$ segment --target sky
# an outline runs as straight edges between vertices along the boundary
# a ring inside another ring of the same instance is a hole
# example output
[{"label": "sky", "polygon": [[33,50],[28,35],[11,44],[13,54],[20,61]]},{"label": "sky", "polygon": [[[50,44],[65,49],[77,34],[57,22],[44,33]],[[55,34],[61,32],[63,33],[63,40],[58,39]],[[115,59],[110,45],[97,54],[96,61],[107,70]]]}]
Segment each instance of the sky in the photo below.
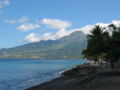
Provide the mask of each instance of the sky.
[{"label": "sky", "polygon": [[113,22],[115,23],[119,23],[120,25],[120,0],[0,0],[0,48],[6,48],[13,47],[27,43],[36,42],[40,41],[41,40],[49,40],[47,39],[55,40],[60,38],[73,32],[78,30],[82,31],[87,34],[89,29],[93,27],[93,25],[98,24],[104,24]]}]

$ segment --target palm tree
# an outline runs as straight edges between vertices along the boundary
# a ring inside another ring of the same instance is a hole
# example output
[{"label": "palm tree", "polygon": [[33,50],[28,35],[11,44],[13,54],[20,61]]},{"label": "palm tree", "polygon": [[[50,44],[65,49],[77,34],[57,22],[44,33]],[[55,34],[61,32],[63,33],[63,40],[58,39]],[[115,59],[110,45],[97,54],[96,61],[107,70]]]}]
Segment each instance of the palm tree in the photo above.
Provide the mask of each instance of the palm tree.
[{"label": "palm tree", "polygon": [[88,58],[92,58],[95,60],[93,61],[98,61],[98,58],[99,60],[101,53],[102,55],[102,49],[103,51],[102,47],[103,47],[101,43],[103,43],[103,39],[102,41],[103,37],[103,31],[102,27],[101,27],[97,25],[98,26],[95,26],[91,32],[92,33],[87,35],[88,43],[87,47],[83,52],[84,55]]},{"label": "palm tree", "polygon": [[107,53],[107,56],[111,63],[111,67],[113,70],[114,66],[114,62],[118,61],[120,58],[120,28],[115,26],[116,25],[112,24],[108,26],[111,27],[113,30],[112,34],[110,38],[109,44],[108,48],[109,46],[109,49]]},{"label": "palm tree", "polygon": [[114,62],[118,61],[120,58],[120,27],[116,27],[114,24],[110,24],[107,28],[108,28],[113,31],[112,32],[110,35],[109,32],[105,31],[102,30],[104,29],[99,26],[95,26],[92,31],[91,34],[89,34],[87,35],[88,43],[87,47],[84,51],[83,49],[83,53],[86,57],[90,58],[94,58],[94,62],[95,61],[101,58],[105,60],[106,61],[112,62],[111,63],[111,67],[113,70],[114,66]]}]

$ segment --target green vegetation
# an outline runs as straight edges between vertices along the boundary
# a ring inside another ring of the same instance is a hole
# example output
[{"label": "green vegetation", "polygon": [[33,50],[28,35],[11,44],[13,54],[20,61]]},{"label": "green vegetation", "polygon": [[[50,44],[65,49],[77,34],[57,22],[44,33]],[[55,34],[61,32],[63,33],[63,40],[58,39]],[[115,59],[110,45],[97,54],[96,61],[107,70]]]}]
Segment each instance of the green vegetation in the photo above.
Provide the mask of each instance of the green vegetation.
[{"label": "green vegetation", "polygon": [[52,40],[42,41],[34,43],[31,43],[16,47],[13,48],[3,49],[0,50],[0,58],[32,58],[49,59],[79,59],[83,56],[82,55],[81,53],[83,49],[85,49],[87,44],[86,35],[80,31],[76,31],[78,32],[75,32],[68,36],[66,36],[57,40]]},{"label": "green vegetation", "polygon": [[99,26],[95,26],[95,29],[94,27],[90,34],[87,35],[88,45],[87,43],[87,48],[83,50],[83,52],[81,53],[85,54],[83,55],[89,59],[91,59],[95,61],[101,60],[100,59],[105,61],[107,62],[111,62],[111,67],[113,70],[114,66],[114,62],[118,61],[120,58],[120,27],[116,27],[118,26],[111,24],[107,27],[103,27],[105,28]]}]

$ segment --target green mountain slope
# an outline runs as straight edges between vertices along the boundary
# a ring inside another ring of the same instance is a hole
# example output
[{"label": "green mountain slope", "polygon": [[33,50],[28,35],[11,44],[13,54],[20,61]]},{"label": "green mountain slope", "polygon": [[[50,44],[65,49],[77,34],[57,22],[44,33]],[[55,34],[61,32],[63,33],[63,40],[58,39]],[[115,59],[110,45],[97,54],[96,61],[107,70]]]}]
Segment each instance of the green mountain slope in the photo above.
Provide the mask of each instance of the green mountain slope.
[{"label": "green mountain slope", "polygon": [[57,40],[52,40],[42,41],[34,43],[31,43],[16,47],[13,48],[3,49],[0,50],[0,58],[39,58],[43,59],[41,58],[48,59],[67,59],[78,58],[82,56],[81,53],[81,51],[85,48],[87,43],[85,34],[80,31],[77,31],[75,32],[70,35],[64,37]]}]

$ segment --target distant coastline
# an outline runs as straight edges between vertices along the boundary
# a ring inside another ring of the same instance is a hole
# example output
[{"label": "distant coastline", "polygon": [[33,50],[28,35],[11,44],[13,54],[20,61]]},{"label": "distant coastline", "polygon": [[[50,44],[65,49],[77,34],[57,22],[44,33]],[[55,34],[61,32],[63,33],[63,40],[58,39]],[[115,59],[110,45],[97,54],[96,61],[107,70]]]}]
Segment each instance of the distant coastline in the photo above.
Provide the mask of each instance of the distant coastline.
[{"label": "distant coastline", "polygon": [[23,60],[85,60],[85,59],[81,57],[82,58],[0,58],[0,60],[18,60],[16,59]]}]

